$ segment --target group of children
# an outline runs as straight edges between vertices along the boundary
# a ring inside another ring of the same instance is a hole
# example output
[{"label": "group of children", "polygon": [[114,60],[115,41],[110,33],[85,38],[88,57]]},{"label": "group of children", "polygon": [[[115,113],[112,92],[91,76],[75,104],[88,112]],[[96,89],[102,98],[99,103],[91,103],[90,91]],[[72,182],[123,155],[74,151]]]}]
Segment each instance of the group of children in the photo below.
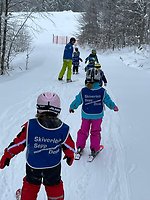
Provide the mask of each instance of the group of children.
[{"label": "group of children", "polygon": [[76,96],[74,100],[70,105],[69,113],[74,113],[74,110],[78,108],[81,104],[82,106],[81,113],[82,119],[81,126],[78,132],[77,133],[77,137],[76,144],[77,152],[80,153],[83,151],[86,145],[86,141],[90,133],[90,145],[91,155],[96,155],[99,150],[100,152],[101,144],[101,125],[104,114],[104,105],[105,105],[110,109],[116,111],[120,110],[119,109],[111,99],[107,92],[102,86],[106,86],[107,84],[107,80],[105,76],[103,71],[101,70],[101,66],[98,61],[97,55],[95,50],[92,50],[92,53],[86,58],[85,63],[89,62],[85,69],[86,74],[85,85],[81,90]]},{"label": "group of children", "polygon": [[[78,74],[79,72],[79,66],[80,62],[83,62],[82,58],[80,58],[80,53],[77,47],[73,48],[76,42],[76,39],[73,37],[71,37],[69,43],[66,44],[63,55],[63,65],[59,73],[58,78],[59,81],[62,81],[65,73],[67,69],[66,81],[68,82],[72,82],[71,76],[73,71],[73,74]],[[86,68],[85,66],[85,71],[87,71],[87,69],[96,67],[97,68],[101,68],[101,66],[99,63],[95,48],[94,50],[93,48],[90,54],[85,60],[85,64],[87,64]],[[101,73],[101,77],[100,84],[104,83],[105,87],[107,83],[107,80],[105,76],[103,71],[101,70],[100,69]]]},{"label": "group of children", "polygon": [[[100,73],[100,77],[99,84],[101,86],[107,86],[107,80],[105,75],[102,69],[101,70],[101,65],[99,63],[98,58],[96,52],[96,51],[94,48],[91,52],[91,53],[85,60],[85,64],[88,63],[85,67],[85,72],[86,72],[91,68],[95,68],[99,69]],[[73,54],[72,60],[73,70],[73,74],[78,74],[79,72],[78,73],[79,64],[80,60],[82,63],[83,61],[80,57],[80,53],[77,47],[76,46],[75,51]],[[87,81],[86,79],[85,82],[85,86],[87,82]]]},{"label": "group of children", "polygon": [[[76,147],[75,149],[75,144],[70,134],[70,130],[69,126],[60,120],[59,117],[61,110],[60,98],[56,93],[48,92],[43,93],[38,96],[36,105],[37,111],[36,115],[33,119],[29,119],[22,127],[21,131],[5,150],[0,162],[0,169],[2,169],[9,165],[11,159],[26,148],[26,175],[23,179],[23,183],[21,195],[21,200],[36,200],[41,184],[44,185],[48,200],[64,200],[64,189],[63,182],[61,178],[61,166],[62,150],[64,154],[64,158],[69,166],[73,165],[75,151],[84,151],[89,134],[90,134],[90,149],[92,153],[99,151],[101,144],[101,126],[104,113],[104,103],[110,110],[118,111],[118,107],[116,105],[111,99],[106,90],[102,86],[100,82],[102,77],[100,66],[96,67],[89,67],[89,69],[87,64],[86,73],[86,84],[76,96],[70,105],[69,112],[72,113],[82,104],[82,119],[81,126],[77,134]],[[74,72],[78,73],[76,66],[78,65],[74,65]],[[85,60],[90,63],[91,55]],[[78,49],[75,50],[78,54]],[[95,55],[97,53],[93,51]]]}]

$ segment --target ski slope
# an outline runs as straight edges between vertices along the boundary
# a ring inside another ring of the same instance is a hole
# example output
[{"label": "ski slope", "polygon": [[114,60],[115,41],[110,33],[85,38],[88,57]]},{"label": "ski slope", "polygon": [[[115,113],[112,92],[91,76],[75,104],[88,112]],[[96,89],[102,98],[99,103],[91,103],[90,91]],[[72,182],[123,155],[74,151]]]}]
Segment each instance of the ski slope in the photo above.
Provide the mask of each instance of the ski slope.
[{"label": "ski slope", "polygon": [[[103,53],[99,52],[98,57],[107,78],[108,79],[107,92],[119,107],[119,112],[117,113],[106,108],[102,128],[102,144],[106,147],[91,164],[87,162],[88,155],[90,151],[89,146],[89,139],[82,158],[78,161],[74,161],[74,164],[70,168],[62,159],[62,180],[64,181],[65,193],[65,200],[149,200],[150,196],[150,192],[149,188],[150,182],[150,177],[149,138],[150,140],[149,128],[150,76],[150,72],[148,68],[150,61],[146,63],[145,70],[126,64],[131,58],[127,52],[123,52]],[[0,104],[0,131],[1,135],[0,144],[0,155],[2,156],[4,148],[6,148],[15,136],[20,130],[22,124],[30,118],[34,117],[36,113],[36,100],[38,95],[45,91],[55,91],[61,98],[62,111],[60,117],[64,122],[70,125],[70,132],[75,142],[76,135],[81,123],[80,106],[73,115],[68,112],[70,104],[76,95],[84,85],[85,74],[84,69],[84,65],[82,62],[78,75],[73,75],[72,79],[77,81],[71,83],[63,84],[57,80],[58,74],[61,68],[64,45],[60,45],[52,44],[52,34],[73,36],[77,32],[79,13],[69,12],[61,12],[51,13],[50,17],[53,22],[46,18],[42,18],[38,15],[37,22],[43,29],[39,34],[35,33],[34,44],[34,50],[30,56],[29,65],[29,70],[24,72],[19,70],[19,66],[24,67],[25,56],[22,55],[15,60],[14,65],[18,67],[18,71],[10,73],[10,76],[0,77],[0,89],[1,93]],[[25,151],[11,160],[10,166],[0,171],[0,200],[15,200],[15,191],[22,186],[22,180],[25,175]],[[86,58],[90,52],[90,48],[83,49],[79,47],[82,59]],[[43,185],[38,196],[38,200],[47,200]],[[120,55],[125,60],[122,62]]]}]

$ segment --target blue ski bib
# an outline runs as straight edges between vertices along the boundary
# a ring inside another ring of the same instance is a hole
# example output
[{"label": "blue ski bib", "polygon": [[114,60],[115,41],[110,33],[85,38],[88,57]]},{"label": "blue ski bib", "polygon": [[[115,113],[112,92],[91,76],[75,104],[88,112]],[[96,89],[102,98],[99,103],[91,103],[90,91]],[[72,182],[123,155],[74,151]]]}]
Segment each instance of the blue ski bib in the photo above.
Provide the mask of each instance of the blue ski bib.
[{"label": "blue ski bib", "polygon": [[83,88],[81,92],[82,94],[82,101],[83,99],[82,110],[87,114],[101,114],[103,111],[103,103],[104,93],[105,89],[103,88],[93,89],[89,89],[86,87],[84,88]]},{"label": "blue ski bib", "polygon": [[27,142],[27,150],[26,157],[28,165],[32,167],[33,168],[41,169],[46,168],[51,168],[58,165],[61,161],[62,152],[61,147],[61,146],[65,141],[68,135],[69,130],[69,126],[63,123],[60,127],[53,129],[49,129],[42,126],[38,123],[37,119],[30,119],[28,123]]}]

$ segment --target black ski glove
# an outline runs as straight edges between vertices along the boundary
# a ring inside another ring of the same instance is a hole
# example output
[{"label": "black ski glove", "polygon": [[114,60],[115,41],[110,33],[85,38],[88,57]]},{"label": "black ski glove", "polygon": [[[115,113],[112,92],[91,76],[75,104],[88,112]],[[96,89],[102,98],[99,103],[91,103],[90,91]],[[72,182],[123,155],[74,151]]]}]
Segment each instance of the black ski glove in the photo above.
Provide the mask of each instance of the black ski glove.
[{"label": "black ski glove", "polygon": [[64,156],[63,160],[67,159],[66,160],[66,161],[69,166],[71,166],[74,160],[74,159],[75,158],[71,157]]},{"label": "black ski glove", "polygon": [[69,111],[70,113],[74,113],[74,110],[70,108]]}]

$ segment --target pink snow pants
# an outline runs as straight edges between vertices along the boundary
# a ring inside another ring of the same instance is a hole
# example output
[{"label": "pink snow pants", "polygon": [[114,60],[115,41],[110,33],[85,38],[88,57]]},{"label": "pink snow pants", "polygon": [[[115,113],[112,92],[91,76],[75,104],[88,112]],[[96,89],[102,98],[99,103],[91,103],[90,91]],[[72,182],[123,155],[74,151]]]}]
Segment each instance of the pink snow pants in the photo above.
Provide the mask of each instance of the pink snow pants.
[{"label": "pink snow pants", "polygon": [[88,138],[90,132],[90,147],[91,151],[92,149],[96,151],[98,151],[100,147],[101,135],[101,127],[102,119],[94,119],[96,120],[84,119],[82,117],[82,121],[81,128],[79,130],[77,134],[77,138],[76,145],[77,148],[80,147],[83,149],[85,148],[87,138]]}]

